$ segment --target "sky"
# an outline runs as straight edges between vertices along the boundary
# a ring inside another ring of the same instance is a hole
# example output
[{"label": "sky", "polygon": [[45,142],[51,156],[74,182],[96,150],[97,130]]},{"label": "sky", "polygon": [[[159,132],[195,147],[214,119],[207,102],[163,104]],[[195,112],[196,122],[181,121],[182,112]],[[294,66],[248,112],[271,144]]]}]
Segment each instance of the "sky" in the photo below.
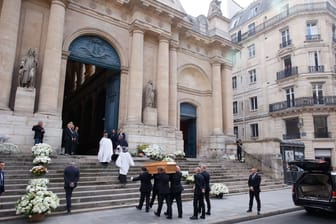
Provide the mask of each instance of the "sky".
[{"label": "sky", "polygon": [[[205,15],[207,15],[209,7],[211,0],[180,0],[181,3],[187,14],[191,15],[196,17],[202,14]],[[249,5],[253,0],[235,0],[236,4],[237,3],[244,8],[245,7]],[[226,0],[221,0],[222,2]],[[221,6],[223,7],[223,3]]]}]

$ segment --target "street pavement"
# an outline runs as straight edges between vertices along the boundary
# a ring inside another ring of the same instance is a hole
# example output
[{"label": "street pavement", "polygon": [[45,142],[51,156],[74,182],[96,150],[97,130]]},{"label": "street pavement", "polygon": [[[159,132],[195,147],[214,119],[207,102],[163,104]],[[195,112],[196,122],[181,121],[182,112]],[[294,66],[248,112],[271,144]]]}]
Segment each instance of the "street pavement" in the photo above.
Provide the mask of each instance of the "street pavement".
[{"label": "street pavement", "polygon": [[[149,213],[145,213],[144,209],[138,210],[134,207],[113,209],[107,210],[79,213],[52,215],[48,216],[45,220],[39,223],[58,224],[70,224],[77,223],[84,224],[107,223],[125,223],[129,224],[142,223],[146,224],[163,223],[172,223],[176,224],[183,223],[235,223],[289,212],[299,210],[300,208],[294,205],[291,198],[291,189],[289,188],[284,189],[264,192],[261,192],[261,215],[257,215],[256,208],[256,203],[254,200],[253,213],[246,213],[248,206],[248,194],[241,194],[224,196],[224,199],[211,199],[211,216],[207,215],[206,219],[190,220],[189,217],[192,216],[193,210],[192,201],[183,202],[183,218],[178,218],[177,215],[176,203],[173,204],[173,219],[169,220],[161,213],[161,217],[157,217],[153,214],[157,206],[153,206]],[[2,224],[17,224],[26,223],[26,220],[22,219],[17,219],[15,220],[3,221]],[[165,206],[162,211],[165,212]]]}]

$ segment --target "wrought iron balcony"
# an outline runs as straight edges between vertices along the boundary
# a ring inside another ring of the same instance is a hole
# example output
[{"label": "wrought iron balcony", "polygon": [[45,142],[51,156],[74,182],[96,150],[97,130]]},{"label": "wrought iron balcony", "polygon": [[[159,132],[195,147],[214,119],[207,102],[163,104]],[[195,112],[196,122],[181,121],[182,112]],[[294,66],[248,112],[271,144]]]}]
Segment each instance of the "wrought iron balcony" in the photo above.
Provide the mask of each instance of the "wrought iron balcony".
[{"label": "wrought iron balcony", "polygon": [[295,67],[291,67],[281,71],[277,72],[277,80],[278,80],[298,74],[298,68],[296,65]]},{"label": "wrought iron balcony", "polygon": [[284,42],[280,43],[280,48],[284,48],[292,44],[292,41],[290,40],[286,40],[288,41],[282,41]]},{"label": "wrought iron balcony", "polygon": [[314,132],[314,137],[317,138],[331,138],[331,133],[326,131],[322,131],[324,132]]},{"label": "wrought iron balcony", "polygon": [[301,137],[300,133],[294,133],[296,134],[292,134],[288,135],[288,134],[283,135],[283,139],[285,140],[292,139],[300,139]]},{"label": "wrought iron balcony", "polygon": [[317,105],[321,106],[336,105],[336,96],[326,96],[318,98],[312,97],[305,97],[297,98],[292,102],[285,101],[272,104],[269,105],[269,112],[275,112],[285,110],[291,108],[296,108],[308,106],[317,106]]},{"label": "wrought iron balcony", "polygon": [[307,41],[320,40],[320,34],[309,34],[311,35],[306,35],[306,39]]},{"label": "wrought iron balcony", "polygon": [[309,73],[324,72],[324,65],[321,65],[317,66],[308,66],[308,69]]}]

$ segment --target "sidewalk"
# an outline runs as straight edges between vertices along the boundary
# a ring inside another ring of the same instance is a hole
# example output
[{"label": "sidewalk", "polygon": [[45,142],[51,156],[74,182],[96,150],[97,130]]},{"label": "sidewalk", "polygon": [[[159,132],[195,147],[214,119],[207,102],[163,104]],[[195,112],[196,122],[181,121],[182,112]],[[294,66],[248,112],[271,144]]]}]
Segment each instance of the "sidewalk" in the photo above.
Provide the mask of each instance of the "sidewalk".
[{"label": "sidewalk", "polygon": [[[151,209],[149,213],[145,213],[144,209],[141,211],[135,209],[135,207],[129,208],[124,208],[91,212],[83,213],[74,213],[70,215],[63,214],[65,215],[50,216],[40,223],[57,224],[69,224],[78,223],[85,224],[108,223],[125,223],[129,224],[142,223],[146,224],[163,223],[177,224],[181,223],[235,223],[258,218],[278,214],[301,209],[293,204],[291,196],[291,189],[285,189],[265,192],[261,192],[261,215],[256,215],[256,204],[254,200],[253,213],[246,213],[248,206],[248,194],[244,194],[228,196],[221,199],[212,199],[211,202],[212,203],[211,216],[206,216],[205,220],[200,219],[196,220],[190,220],[189,218],[192,214],[193,208],[192,201],[184,202],[183,205],[183,218],[181,219],[177,218],[177,213],[176,204],[173,205],[173,219],[168,221],[162,213],[160,218],[153,215],[154,210]],[[26,220],[20,219],[17,220],[3,221],[2,224],[17,224],[26,223]],[[156,209],[156,204],[153,208]],[[162,210],[165,211],[165,206]]]}]

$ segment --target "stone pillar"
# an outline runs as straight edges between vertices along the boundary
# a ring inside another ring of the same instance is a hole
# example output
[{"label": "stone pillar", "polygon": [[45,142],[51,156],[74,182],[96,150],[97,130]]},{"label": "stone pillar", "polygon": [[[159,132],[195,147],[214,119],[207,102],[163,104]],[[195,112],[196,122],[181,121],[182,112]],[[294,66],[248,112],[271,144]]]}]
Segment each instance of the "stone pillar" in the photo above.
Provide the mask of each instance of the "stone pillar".
[{"label": "stone pillar", "polygon": [[232,70],[231,66],[225,65],[222,70],[222,74],[223,80],[222,79],[223,92],[222,90],[223,98],[223,108],[224,112],[223,117],[224,122],[223,124],[224,130],[224,134],[227,135],[232,135],[233,137],[233,102],[232,81]]},{"label": "stone pillar", "polygon": [[170,72],[169,83],[170,87],[169,92],[169,126],[175,128],[177,128],[177,57],[176,46],[171,45],[170,48],[170,60],[169,58],[170,66]]},{"label": "stone pillar", "polygon": [[144,48],[144,32],[138,29],[133,30],[132,44],[132,48],[130,65],[129,86],[128,102],[127,115],[127,123],[132,124],[140,124],[141,122],[142,103],[143,85],[143,64],[144,52],[143,54]]},{"label": "stone pillar", "polygon": [[223,120],[222,115],[223,117],[222,108],[222,99],[221,70],[221,64],[215,61],[212,65],[212,93],[213,113],[213,118],[212,116],[213,123],[213,134],[216,135],[222,135],[223,133],[223,128],[222,123],[223,125]]},{"label": "stone pillar", "polygon": [[58,101],[60,86],[61,71],[62,57],[62,44],[63,40],[64,20],[65,16],[66,0],[52,0],[51,4],[47,34],[46,44],[45,49],[42,76],[39,99],[39,106],[38,111],[43,114],[57,115],[58,109]]},{"label": "stone pillar", "polygon": [[169,44],[168,39],[164,38],[165,37],[160,37],[158,55],[158,63],[157,80],[157,84],[156,88],[157,92],[157,99],[158,119],[158,124],[161,126],[168,126],[169,110]]},{"label": "stone pillar", "polygon": [[1,85],[0,92],[0,109],[8,109],[10,93],[11,91],[11,84],[16,51],[19,26],[20,15],[21,11],[21,0],[3,0],[1,12],[0,23],[0,41],[1,45],[0,49],[0,81]]},{"label": "stone pillar", "polygon": [[127,112],[127,106],[128,106],[126,102],[127,102],[129,91],[128,92],[129,87],[128,86],[129,72],[128,68],[123,67],[121,68],[120,77],[120,87],[119,106],[119,114],[118,127],[126,123],[128,113]]},{"label": "stone pillar", "polygon": [[62,55],[61,68],[60,78],[59,83],[58,103],[58,111],[57,111],[60,115],[62,112],[64,96],[64,91],[66,75],[66,69],[68,58],[70,54],[70,52],[66,51],[64,51]]}]

